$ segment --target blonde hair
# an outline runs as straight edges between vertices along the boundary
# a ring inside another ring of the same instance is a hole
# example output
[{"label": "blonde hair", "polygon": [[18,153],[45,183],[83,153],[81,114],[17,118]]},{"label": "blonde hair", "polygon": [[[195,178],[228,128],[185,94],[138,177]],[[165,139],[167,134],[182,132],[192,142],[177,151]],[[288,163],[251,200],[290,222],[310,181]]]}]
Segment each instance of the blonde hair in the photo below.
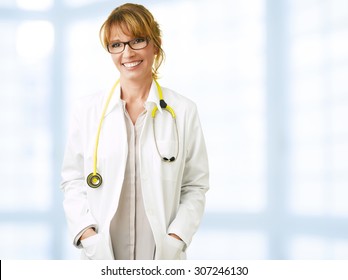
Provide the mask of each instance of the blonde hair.
[{"label": "blonde hair", "polygon": [[162,41],[161,36],[161,31],[158,24],[155,20],[153,16],[144,6],[137,4],[128,3],[123,5],[122,5],[113,10],[107,19],[103,24],[100,29],[100,34],[99,34],[101,42],[104,48],[107,49],[107,46],[110,42],[110,35],[112,27],[116,26],[122,30],[125,34],[129,33],[135,37],[145,37],[150,38],[153,42],[155,47],[158,50],[156,55],[152,69],[152,75],[154,79],[158,79],[158,70],[163,61],[165,57],[165,54],[161,46]]}]

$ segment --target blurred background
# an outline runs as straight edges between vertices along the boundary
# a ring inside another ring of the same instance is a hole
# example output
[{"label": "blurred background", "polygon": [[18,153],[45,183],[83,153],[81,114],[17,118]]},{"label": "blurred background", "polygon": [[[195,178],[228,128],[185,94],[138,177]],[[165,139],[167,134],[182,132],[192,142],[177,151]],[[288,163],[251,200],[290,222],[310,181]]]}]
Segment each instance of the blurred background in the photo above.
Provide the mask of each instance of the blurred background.
[{"label": "blurred background", "polygon": [[[207,195],[206,214],[188,252],[188,259],[348,259],[348,2],[344,0],[176,0],[152,1],[137,1],[146,6],[160,23],[163,33],[163,45],[167,58],[161,69],[160,84],[173,89],[195,101],[198,106],[209,154],[211,173],[211,188]],[[61,166],[71,105],[78,97],[112,86],[118,74],[108,54],[101,46],[98,35],[100,26],[112,10],[125,2],[94,0],[0,0],[0,179],[0,259],[79,259],[79,251],[72,246],[67,230],[62,205],[63,196],[59,188]]]}]

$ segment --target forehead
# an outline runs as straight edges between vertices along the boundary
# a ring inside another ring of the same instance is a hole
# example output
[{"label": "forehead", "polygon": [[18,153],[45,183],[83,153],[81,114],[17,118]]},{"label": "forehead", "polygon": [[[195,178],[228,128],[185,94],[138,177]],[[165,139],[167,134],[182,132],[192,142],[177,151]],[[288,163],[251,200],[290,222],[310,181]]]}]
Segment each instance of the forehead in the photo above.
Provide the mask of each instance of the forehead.
[{"label": "forehead", "polygon": [[110,28],[110,35],[109,37],[110,41],[118,40],[122,41],[125,40],[129,40],[129,39],[134,37],[134,35],[130,32],[126,26],[114,25]]},{"label": "forehead", "polygon": [[115,24],[111,25],[109,37],[110,41],[117,40],[128,40],[137,37],[141,37],[145,36],[145,35],[143,31],[140,27],[141,26],[124,24],[120,23],[122,24]]}]

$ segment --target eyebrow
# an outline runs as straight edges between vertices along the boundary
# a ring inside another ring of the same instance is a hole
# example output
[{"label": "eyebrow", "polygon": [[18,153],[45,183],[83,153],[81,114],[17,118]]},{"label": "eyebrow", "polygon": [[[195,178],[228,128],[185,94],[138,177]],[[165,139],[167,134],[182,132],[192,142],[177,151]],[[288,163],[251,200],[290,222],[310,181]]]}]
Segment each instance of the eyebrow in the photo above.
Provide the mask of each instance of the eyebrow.
[{"label": "eyebrow", "polygon": [[116,43],[114,42],[123,43],[127,43],[137,39],[145,39],[145,37],[134,37],[134,38],[128,41],[122,41],[119,39],[112,40],[108,43]]},{"label": "eyebrow", "polygon": [[[111,41],[113,42],[117,41],[119,42],[123,42],[125,41],[121,41],[121,40],[118,36],[118,34],[115,34],[115,36],[111,38],[110,39],[110,43]],[[134,38],[130,40],[132,40],[136,38],[139,38],[133,35],[131,35],[123,34],[131,38]]]},{"label": "eyebrow", "polygon": [[116,40],[110,40],[110,43],[115,42],[123,42],[119,39],[114,39]]}]

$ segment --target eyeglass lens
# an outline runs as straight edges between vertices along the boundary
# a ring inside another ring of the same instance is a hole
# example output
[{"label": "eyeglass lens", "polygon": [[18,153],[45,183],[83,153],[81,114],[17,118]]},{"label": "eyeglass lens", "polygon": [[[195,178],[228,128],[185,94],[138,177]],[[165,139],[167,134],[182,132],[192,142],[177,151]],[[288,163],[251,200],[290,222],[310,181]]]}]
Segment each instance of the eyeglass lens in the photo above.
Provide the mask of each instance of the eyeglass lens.
[{"label": "eyeglass lens", "polygon": [[111,42],[108,46],[108,50],[109,52],[114,54],[123,52],[125,48],[126,44],[127,45],[132,49],[135,50],[139,50],[145,48],[148,44],[148,40],[145,38],[137,38],[128,42]]}]

